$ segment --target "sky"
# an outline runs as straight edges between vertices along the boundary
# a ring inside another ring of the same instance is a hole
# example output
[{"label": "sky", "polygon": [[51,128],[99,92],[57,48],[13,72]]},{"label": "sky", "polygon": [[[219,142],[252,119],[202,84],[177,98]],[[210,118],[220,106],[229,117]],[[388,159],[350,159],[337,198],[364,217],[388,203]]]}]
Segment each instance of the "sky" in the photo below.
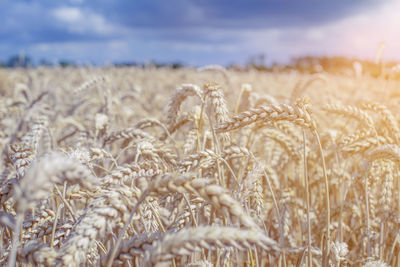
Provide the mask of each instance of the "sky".
[{"label": "sky", "polygon": [[245,64],[258,55],[265,55],[265,64],[274,62],[287,63],[292,59],[303,56],[344,56],[355,58],[374,60],[380,45],[384,43],[383,60],[400,60],[400,0],[222,0],[40,0],[0,0],[0,60],[5,61],[12,55],[23,54],[31,56],[34,60],[45,59],[51,62],[65,60],[99,65],[111,63],[156,61],[165,63],[178,62],[196,66],[212,64]]}]

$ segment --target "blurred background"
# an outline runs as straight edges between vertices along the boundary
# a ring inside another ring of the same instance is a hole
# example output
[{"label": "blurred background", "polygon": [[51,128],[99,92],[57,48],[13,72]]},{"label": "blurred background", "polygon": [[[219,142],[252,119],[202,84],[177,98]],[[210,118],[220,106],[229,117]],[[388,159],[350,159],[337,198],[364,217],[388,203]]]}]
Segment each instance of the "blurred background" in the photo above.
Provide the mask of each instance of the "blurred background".
[{"label": "blurred background", "polygon": [[2,66],[73,65],[103,65],[107,64],[124,65],[153,64],[157,66],[170,65],[174,67],[214,64],[239,67],[254,66],[261,69],[282,68],[293,66],[307,69],[309,65],[316,65],[325,69],[342,64],[353,65],[355,59],[366,65],[382,60],[390,65],[400,60],[400,0],[340,0],[336,1],[320,0],[256,0],[252,1],[202,0],[191,1],[185,0],[134,0],[69,0],[65,1],[53,0],[0,0],[0,60]]}]

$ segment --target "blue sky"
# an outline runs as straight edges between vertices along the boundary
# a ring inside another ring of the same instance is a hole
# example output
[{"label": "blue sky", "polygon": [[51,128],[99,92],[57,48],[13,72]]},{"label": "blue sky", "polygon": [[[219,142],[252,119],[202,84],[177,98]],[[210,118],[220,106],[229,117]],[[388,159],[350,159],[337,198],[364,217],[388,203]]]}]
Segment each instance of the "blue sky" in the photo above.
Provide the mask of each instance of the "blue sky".
[{"label": "blue sky", "polygon": [[395,0],[243,0],[115,0],[0,0],[0,59],[5,60],[12,55],[24,53],[38,60],[43,58],[52,61],[62,59],[99,64],[130,61],[143,62],[150,60],[165,62],[179,61],[192,65],[246,63],[252,55],[262,54],[266,55],[266,63],[277,61],[286,62],[292,58],[306,55],[345,56],[369,59],[374,59],[380,42],[385,42],[384,58],[388,60],[400,60],[400,2]]}]

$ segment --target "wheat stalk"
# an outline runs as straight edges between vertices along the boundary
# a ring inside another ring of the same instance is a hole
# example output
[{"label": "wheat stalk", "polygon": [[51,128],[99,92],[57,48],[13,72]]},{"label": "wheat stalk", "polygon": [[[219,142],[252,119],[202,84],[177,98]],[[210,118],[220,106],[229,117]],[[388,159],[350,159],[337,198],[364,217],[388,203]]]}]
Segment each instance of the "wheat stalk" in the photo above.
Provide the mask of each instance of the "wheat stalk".
[{"label": "wheat stalk", "polygon": [[211,250],[218,246],[219,247],[232,247],[243,250],[252,246],[257,245],[268,251],[280,251],[280,250],[276,243],[262,232],[254,230],[245,230],[229,227],[203,226],[205,227],[197,227],[192,229],[188,228],[175,233],[166,233],[159,242],[155,242],[149,250],[145,257],[146,266],[152,266],[158,263],[167,261],[179,256],[187,255],[203,248]]}]

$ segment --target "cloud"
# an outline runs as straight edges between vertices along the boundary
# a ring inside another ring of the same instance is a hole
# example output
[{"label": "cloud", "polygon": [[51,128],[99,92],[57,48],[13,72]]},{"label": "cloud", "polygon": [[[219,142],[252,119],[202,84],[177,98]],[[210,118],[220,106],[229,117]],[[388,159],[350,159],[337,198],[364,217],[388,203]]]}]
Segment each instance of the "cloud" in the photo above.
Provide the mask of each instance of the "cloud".
[{"label": "cloud", "polygon": [[322,1],[318,0],[256,0],[220,1],[202,0],[191,1],[183,0],[137,0],[133,1],[115,0],[86,1],[82,0],[56,1],[52,0],[28,0],[22,1],[0,0],[0,15],[3,19],[0,29],[0,54],[5,55],[16,54],[22,49],[36,58],[47,57],[60,57],[73,60],[86,59],[98,63],[127,60],[140,61],[151,59],[166,61],[180,60],[184,62],[199,64],[240,62],[244,63],[252,55],[262,53],[266,54],[269,61],[287,61],[292,57],[304,55],[349,55],[362,56],[374,54],[378,41],[386,41],[388,45],[385,55],[394,54],[391,43],[400,46],[397,30],[400,25],[400,20],[395,12],[400,6],[393,1],[353,0]]},{"label": "cloud", "polygon": [[118,28],[107,21],[102,15],[94,13],[93,11],[87,10],[85,11],[77,7],[60,6],[54,9],[50,10],[50,14],[59,22],[65,25],[70,32],[75,33],[81,34],[88,33],[93,33],[105,36],[106,35],[112,34],[118,31]]},{"label": "cloud", "polygon": [[75,7],[60,7],[51,11],[52,15],[59,20],[70,24],[75,24],[78,22],[82,21],[84,18],[83,14],[82,14],[81,10]]},{"label": "cloud", "polygon": [[97,13],[89,8],[83,6],[85,2],[76,3],[69,5],[60,5],[59,1],[44,0],[42,1],[9,1],[0,2],[0,17],[2,17],[2,27],[0,27],[0,39],[4,42],[10,44],[10,47],[15,47],[46,42],[86,41],[91,40],[108,40],[116,36],[121,35],[128,34],[129,29],[111,22],[102,14]]}]

